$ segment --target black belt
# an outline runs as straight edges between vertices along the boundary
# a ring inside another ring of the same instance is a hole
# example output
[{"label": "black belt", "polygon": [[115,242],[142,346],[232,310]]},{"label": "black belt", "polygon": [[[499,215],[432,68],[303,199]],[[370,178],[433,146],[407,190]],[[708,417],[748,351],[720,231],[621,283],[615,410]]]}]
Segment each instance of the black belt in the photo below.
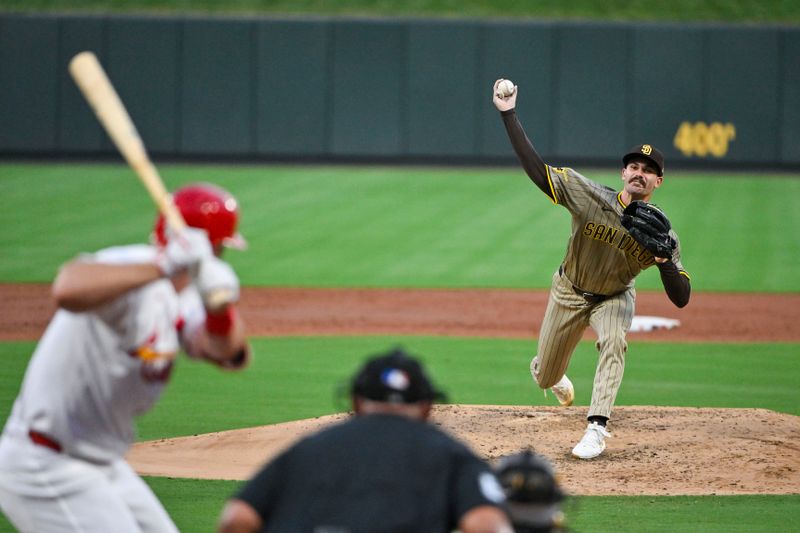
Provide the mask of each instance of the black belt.
[{"label": "black belt", "polygon": [[[586,291],[575,285],[570,282],[574,292],[578,295],[584,298],[588,303],[592,304],[596,304],[604,301],[611,297],[611,295],[604,295],[590,292]],[[559,275],[563,277],[564,270],[563,265],[560,265],[559,270]]]},{"label": "black belt", "polygon": [[28,433],[30,440],[35,444],[49,448],[57,452],[62,452],[62,447],[59,442],[44,434],[34,430],[30,430]]}]

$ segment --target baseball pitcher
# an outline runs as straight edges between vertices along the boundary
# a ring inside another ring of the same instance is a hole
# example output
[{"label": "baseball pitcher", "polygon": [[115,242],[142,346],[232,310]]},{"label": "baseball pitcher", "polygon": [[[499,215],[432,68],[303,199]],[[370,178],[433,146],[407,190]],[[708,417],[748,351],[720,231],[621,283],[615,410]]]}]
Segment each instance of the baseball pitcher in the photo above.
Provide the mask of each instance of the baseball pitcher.
[{"label": "baseball pitcher", "polygon": [[599,356],[588,415],[589,424],[583,437],[571,452],[580,459],[591,459],[602,453],[610,436],[606,428],[622,379],[627,346],[626,337],[631,325],[635,308],[634,279],[641,271],[654,265],[658,268],[667,296],[678,308],[687,305],[690,295],[690,278],[681,263],[680,242],[664,212],[648,202],[655,190],[663,184],[664,158],[660,151],[648,144],[637,145],[622,157],[622,190],[618,191],[592,181],[570,168],[552,167],[544,162],[525,133],[515,112],[518,89],[501,78],[493,86],[493,102],[500,113],[513,148],[529,178],[554,204],[566,207],[572,218],[572,231],[565,256],[553,276],[549,300],[539,335],[537,354],[531,362],[531,375],[541,389],[551,389],[561,405],[568,406],[574,401],[574,388],[566,373],[573,352],[587,327],[591,326],[596,331]]},{"label": "baseball pitcher", "polygon": [[[188,226],[179,232],[172,232],[159,217],[154,233],[156,244],[117,246],[77,258],[62,266],[51,290],[59,307],[32,355],[18,396],[0,438],[0,507],[17,529],[24,532],[173,532],[178,530],[151,490],[123,459],[134,438],[133,418],[148,411],[156,402],[169,379],[177,352],[181,349],[191,357],[231,369],[241,368],[248,362],[249,348],[236,307],[240,285],[234,272],[220,257],[223,247],[244,243],[236,231],[238,212],[236,201],[225,191],[204,183],[180,188],[173,197]],[[210,306],[206,297],[223,289],[229,300]]]}]

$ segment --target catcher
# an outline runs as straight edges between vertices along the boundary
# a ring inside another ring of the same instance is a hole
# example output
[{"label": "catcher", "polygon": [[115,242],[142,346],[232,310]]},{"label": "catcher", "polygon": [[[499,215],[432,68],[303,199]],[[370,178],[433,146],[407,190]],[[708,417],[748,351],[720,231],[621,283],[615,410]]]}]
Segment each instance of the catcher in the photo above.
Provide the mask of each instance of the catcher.
[{"label": "catcher", "polygon": [[658,268],[667,297],[679,308],[687,305],[690,295],[690,278],[682,266],[679,240],[666,215],[649,201],[655,190],[663,184],[664,158],[661,152],[649,144],[636,145],[622,157],[622,191],[617,191],[588,179],[571,168],[552,167],[544,162],[529,140],[515,113],[518,91],[515,86],[510,95],[499,91],[497,79],[493,89],[493,102],[500,113],[513,148],[529,178],[554,204],[565,206],[572,218],[572,230],[565,257],[554,274],[548,304],[539,335],[538,350],[529,367],[534,380],[543,390],[551,389],[561,405],[568,406],[574,402],[574,387],[565,374],[572,355],[586,328],[591,326],[597,334],[596,346],[599,354],[585,434],[571,452],[580,459],[590,459],[602,454],[609,436],[607,426],[622,379],[627,346],[626,337],[631,325],[635,308],[634,279],[641,271],[654,265]]},{"label": "catcher", "polygon": [[553,466],[548,459],[528,449],[500,459],[493,470],[506,495],[508,511],[515,533],[566,533],[565,517],[561,507],[567,495],[563,489]]}]

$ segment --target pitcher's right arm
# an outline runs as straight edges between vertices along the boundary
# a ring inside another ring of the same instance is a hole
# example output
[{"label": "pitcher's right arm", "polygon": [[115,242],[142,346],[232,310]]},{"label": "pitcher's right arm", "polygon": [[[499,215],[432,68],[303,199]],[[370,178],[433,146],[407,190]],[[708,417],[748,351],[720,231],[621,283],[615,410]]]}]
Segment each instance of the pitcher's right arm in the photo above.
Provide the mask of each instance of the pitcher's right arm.
[{"label": "pitcher's right arm", "polygon": [[528,176],[551,200],[556,201],[548,176],[547,166],[530,141],[516,115],[515,108],[518,91],[517,87],[510,96],[501,96],[496,89],[500,80],[496,80],[493,92],[493,102],[501,114],[505,128],[515,152],[523,168]]}]

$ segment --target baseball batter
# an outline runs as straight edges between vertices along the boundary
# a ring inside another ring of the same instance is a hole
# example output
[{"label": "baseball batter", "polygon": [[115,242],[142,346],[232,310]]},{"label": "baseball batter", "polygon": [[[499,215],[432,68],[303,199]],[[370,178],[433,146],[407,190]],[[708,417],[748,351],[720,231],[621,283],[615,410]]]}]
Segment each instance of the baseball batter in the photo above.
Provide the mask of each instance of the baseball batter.
[{"label": "baseball batter", "polygon": [[[574,400],[574,388],[566,373],[573,352],[587,327],[591,326],[596,332],[599,356],[588,415],[589,424],[583,437],[571,452],[578,458],[589,459],[600,455],[605,448],[605,439],[610,436],[606,428],[622,379],[627,346],[626,337],[631,325],[635,308],[634,279],[643,270],[656,264],[668,298],[678,307],[684,307],[690,298],[690,278],[682,266],[679,240],[663,213],[648,203],[653,193],[663,182],[664,159],[660,151],[648,144],[636,146],[623,156],[622,191],[617,191],[592,181],[570,168],[551,167],[544,162],[527,137],[515,113],[517,94],[516,86],[511,94],[499,87],[499,79],[493,87],[493,101],[501,116],[512,145],[527,175],[554,204],[564,206],[572,216],[572,230],[565,257],[553,276],[549,300],[539,335],[537,354],[531,362],[531,375],[540,388],[552,390],[561,405],[571,405]],[[662,225],[653,221],[657,216]]]},{"label": "baseball batter", "polygon": [[[204,183],[177,190],[174,198],[189,227],[179,233],[166,232],[161,218],[156,229],[159,244],[119,246],[79,257],[62,266],[51,290],[59,307],[32,355],[18,396],[0,439],[0,507],[16,528],[24,532],[169,532],[178,530],[153,493],[123,459],[134,438],[134,418],[152,408],[169,379],[177,351],[182,348],[189,356],[233,369],[245,366],[250,351],[235,305],[240,288],[233,270],[218,257],[224,245],[241,241],[235,231],[238,212],[235,200],[225,191]],[[224,288],[230,296],[225,306],[206,309],[204,296]]]}]

